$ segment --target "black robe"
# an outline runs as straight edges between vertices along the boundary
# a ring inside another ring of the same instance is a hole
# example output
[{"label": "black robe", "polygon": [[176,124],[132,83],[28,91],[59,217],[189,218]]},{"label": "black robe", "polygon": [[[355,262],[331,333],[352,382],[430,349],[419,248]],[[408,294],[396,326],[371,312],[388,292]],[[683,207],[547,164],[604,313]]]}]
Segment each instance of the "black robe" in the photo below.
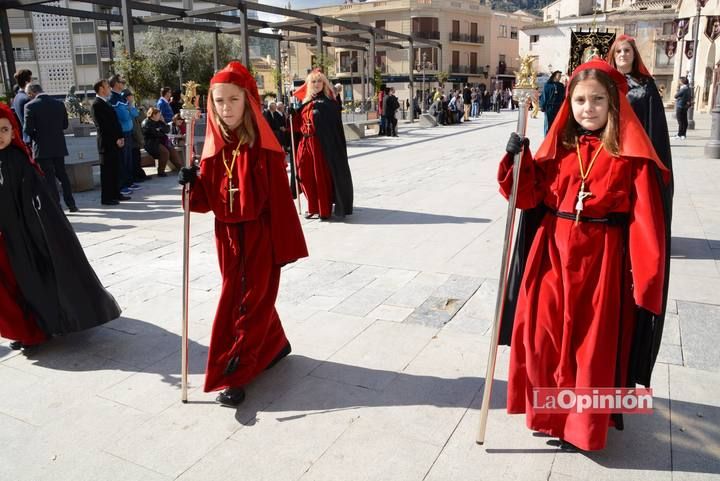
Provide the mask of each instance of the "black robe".
[{"label": "black robe", "polygon": [[41,329],[50,336],[83,330],[102,324],[118,317],[121,311],[115,300],[103,287],[89,263],[71,226],[57,203],[53,201],[41,176],[29,162],[25,153],[15,146],[11,145],[0,151],[0,230],[4,236],[6,252],[23,298],[23,304],[32,310]]},{"label": "black robe", "polygon": [[638,310],[636,329],[630,360],[628,384],[633,387],[636,383],[649,386],[653,366],[657,357],[662,337],[668,293],[671,247],[671,228],[674,185],[672,166],[672,159],[667,122],[661,97],[653,79],[649,78],[638,81],[626,74],[629,90],[627,97],[634,111],[648,135],[659,158],[670,172],[670,180],[668,184],[663,183],[660,170],[656,168],[656,173],[661,190],[666,230],[666,261],[665,282],[663,296],[663,311],[659,316],[644,310]]},{"label": "black robe", "polygon": [[[653,80],[649,79],[642,84],[628,77],[629,90],[628,99],[654,146],[659,158],[671,173],[669,185],[664,183],[660,171],[655,169],[662,196],[666,231],[666,262],[665,283],[663,295],[663,310],[661,315],[656,315],[644,309],[636,308],[636,328],[632,342],[626,384],[631,387],[640,384],[648,387],[661,342],[668,294],[673,187],[672,172],[672,162],[666,117],[660,96]],[[546,214],[546,208],[541,206],[520,212],[516,239],[508,272],[508,281],[499,330],[499,344],[510,345],[518,296],[527,257],[537,230]]]},{"label": "black robe", "polygon": [[313,119],[315,130],[333,179],[334,199],[335,208],[334,213],[339,216],[352,215],[354,193],[351,173],[348,162],[346,141],[343,128],[340,107],[335,100],[327,98],[324,94],[319,94],[313,100],[302,105],[301,111],[309,105],[313,105]]}]

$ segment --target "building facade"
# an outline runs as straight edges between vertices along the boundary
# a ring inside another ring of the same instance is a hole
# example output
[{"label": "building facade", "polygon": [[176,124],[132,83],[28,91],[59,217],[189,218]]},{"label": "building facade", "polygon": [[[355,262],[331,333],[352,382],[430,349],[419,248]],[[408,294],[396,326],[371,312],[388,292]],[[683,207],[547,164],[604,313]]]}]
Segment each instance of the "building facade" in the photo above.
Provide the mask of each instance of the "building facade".
[{"label": "building facade", "polygon": [[[395,87],[401,100],[409,95],[409,72],[412,67],[416,90],[422,88],[423,83],[427,89],[437,86],[438,73],[443,72],[448,76],[446,88],[466,84],[485,84],[489,89],[495,86],[510,87],[514,79],[514,70],[518,69],[519,30],[538,19],[523,12],[510,13],[493,11],[483,0],[377,0],[307,10],[319,15],[337,18],[440,42],[443,48],[415,46],[414,65],[409,64],[410,59],[406,48],[400,49],[377,45],[373,63],[362,51],[328,47],[327,54],[333,61],[327,73],[336,80],[351,88],[344,88],[345,101],[364,98],[361,88],[363,77],[372,77],[372,68],[362,68],[373,64],[380,70],[385,84]],[[304,79],[314,62],[315,47],[298,43],[291,55],[292,77],[298,82]],[[324,30],[339,31],[337,27],[327,26]],[[378,37],[378,40],[397,40]]]},{"label": "building facade", "polygon": [[[520,54],[538,54],[537,69],[545,74],[557,69],[567,73],[570,54],[571,36],[574,31],[597,30],[633,36],[644,62],[653,75],[667,105],[673,102],[678,78],[689,74],[691,62],[684,53],[685,43],[692,40],[697,3],[680,0],[603,0],[598,4],[584,0],[558,0],[543,8],[543,21],[525,26],[520,33]],[[709,17],[720,16],[720,0],[709,0],[701,12],[696,63],[696,109],[707,110],[712,104],[716,85],[720,79],[717,72],[720,55],[710,38],[704,35]],[[679,18],[690,18],[689,32],[677,44],[675,21]]]}]

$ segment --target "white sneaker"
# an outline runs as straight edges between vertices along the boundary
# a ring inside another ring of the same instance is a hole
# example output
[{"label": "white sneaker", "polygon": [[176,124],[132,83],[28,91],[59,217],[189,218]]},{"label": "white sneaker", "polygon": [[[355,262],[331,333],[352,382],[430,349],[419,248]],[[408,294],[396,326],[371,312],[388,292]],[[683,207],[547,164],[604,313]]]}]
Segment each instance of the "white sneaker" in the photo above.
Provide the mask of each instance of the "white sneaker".
[{"label": "white sneaker", "polygon": [[679,139],[682,140],[686,140],[686,136],[680,136]]}]

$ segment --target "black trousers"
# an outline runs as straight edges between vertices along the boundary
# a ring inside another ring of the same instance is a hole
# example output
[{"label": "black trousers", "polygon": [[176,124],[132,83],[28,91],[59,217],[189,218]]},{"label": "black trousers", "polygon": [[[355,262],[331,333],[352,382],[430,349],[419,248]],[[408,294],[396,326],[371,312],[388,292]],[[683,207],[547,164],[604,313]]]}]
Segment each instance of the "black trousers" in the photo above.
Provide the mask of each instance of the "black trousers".
[{"label": "black trousers", "polygon": [[52,198],[59,204],[59,195],[56,181],[59,180],[62,186],[63,198],[65,205],[69,208],[76,206],[75,201],[72,195],[72,190],[69,178],[65,169],[64,157],[47,158],[37,159],[36,160],[45,174],[45,181]]},{"label": "black trousers", "polygon": [[676,116],[678,123],[678,136],[685,137],[688,126],[688,108],[676,108]]},{"label": "black trousers", "polygon": [[100,160],[101,164],[100,168],[101,186],[101,202],[108,202],[120,199],[119,184],[120,160],[120,151],[117,149],[112,149],[100,154]]}]

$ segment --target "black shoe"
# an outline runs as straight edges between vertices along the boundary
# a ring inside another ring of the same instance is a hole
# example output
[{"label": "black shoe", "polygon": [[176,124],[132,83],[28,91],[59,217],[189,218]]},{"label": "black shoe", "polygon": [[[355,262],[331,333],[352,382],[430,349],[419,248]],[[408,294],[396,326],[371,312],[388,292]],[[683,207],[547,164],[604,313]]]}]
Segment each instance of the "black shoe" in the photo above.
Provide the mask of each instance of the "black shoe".
[{"label": "black shoe", "polygon": [[123,195],[120,195],[118,199],[118,201],[127,201],[133,199],[129,196]]},{"label": "black shoe", "polygon": [[23,348],[23,345],[21,341],[14,341],[9,344],[10,349],[15,350],[19,350]]},{"label": "black shoe", "polygon": [[117,200],[112,200],[108,201],[104,201],[100,203],[103,205],[118,205],[119,203],[119,201]]},{"label": "black shoe", "polygon": [[240,387],[234,388],[228,388],[221,392],[216,398],[217,402],[224,406],[231,407],[237,407],[244,401],[245,397],[245,393],[244,388]]},{"label": "black shoe", "polygon": [[167,177],[167,174],[163,172],[162,173],[158,173],[157,176],[160,177]]},{"label": "black shoe", "polygon": [[270,363],[266,368],[266,370],[267,370],[275,366],[278,362],[291,353],[291,346],[289,342],[285,345],[285,346],[278,354]]},{"label": "black shoe", "polygon": [[73,212],[78,212],[79,210],[80,209],[76,206],[71,206],[70,208],[69,206],[69,211],[75,213]]}]

